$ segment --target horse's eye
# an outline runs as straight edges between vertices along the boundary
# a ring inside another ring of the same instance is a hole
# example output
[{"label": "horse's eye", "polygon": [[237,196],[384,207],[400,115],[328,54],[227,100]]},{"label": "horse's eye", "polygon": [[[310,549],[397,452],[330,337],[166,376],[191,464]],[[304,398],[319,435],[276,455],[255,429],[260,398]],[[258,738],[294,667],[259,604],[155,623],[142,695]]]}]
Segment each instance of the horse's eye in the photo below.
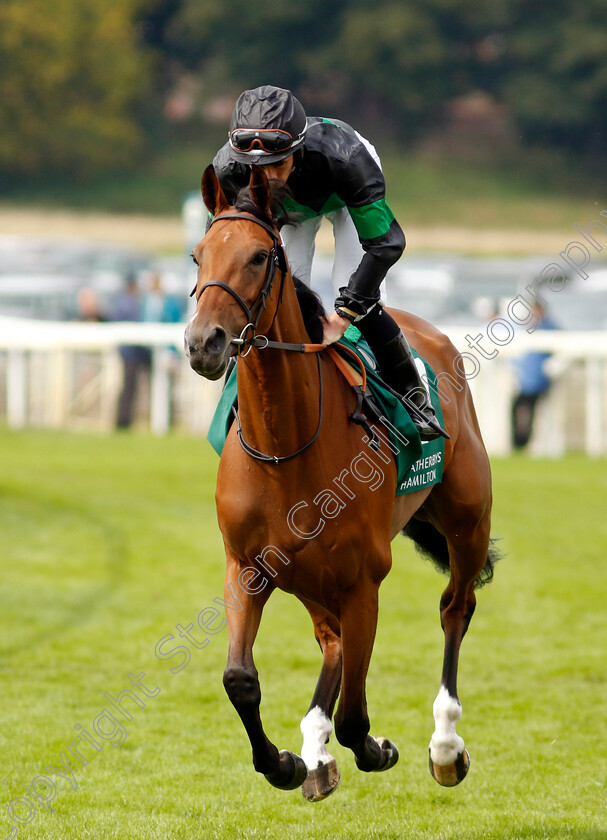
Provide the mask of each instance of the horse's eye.
[{"label": "horse's eye", "polygon": [[267,259],[268,255],[267,251],[260,251],[255,254],[251,260],[251,265],[260,265],[264,264]]},{"label": "horse's eye", "polygon": [[193,253],[190,254],[190,255],[194,263],[194,264],[198,265],[197,259]]}]

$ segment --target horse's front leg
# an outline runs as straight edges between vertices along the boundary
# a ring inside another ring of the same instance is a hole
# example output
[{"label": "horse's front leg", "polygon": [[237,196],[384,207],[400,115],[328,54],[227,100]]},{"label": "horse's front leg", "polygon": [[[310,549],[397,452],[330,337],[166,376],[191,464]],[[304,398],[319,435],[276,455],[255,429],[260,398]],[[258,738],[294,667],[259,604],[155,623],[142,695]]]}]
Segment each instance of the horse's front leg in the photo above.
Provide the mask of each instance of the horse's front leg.
[{"label": "horse's front leg", "polygon": [[335,730],[338,741],[353,751],[358,768],[366,772],[390,769],[398,761],[398,751],[395,745],[385,738],[372,737],[369,733],[370,726],[366,702],[365,684],[376,631],[378,607],[378,585],[372,582],[358,584],[350,590],[340,612],[343,658],[341,695],[335,718]]},{"label": "horse's front leg", "polygon": [[335,760],[326,747],[333,729],[331,721],[340,688],[342,671],[342,653],[339,624],[336,619],[316,604],[304,601],[314,624],[315,636],[323,655],[323,664],[312,700],[307,713],[301,723],[303,742],[301,753],[309,773],[302,787],[303,796],[310,801],[318,801],[327,797],[337,788],[341,777]]},{"label": "horse's front leg", "polygon": [[263,774],[273,786],[287,790],[299,787],[303,782],[307,774],[306,766],[301,757],[286,750],[278,751],[277,747],[268,739],[264,732],[259,711],[261,696],[258,674],[253,661],[252,649],[259,626],[263,609],[272,591],[270,581],[259,594],[251,594],[240,587],[238,577],[241,566],[237,559],[228,557],[226,576],[226,603],[234,602],[230,587],[238,594],[240,610],[226,609],[229,640],[228,660],[223,678],[224,687],[244,726],[251,743],[255,770]]}]

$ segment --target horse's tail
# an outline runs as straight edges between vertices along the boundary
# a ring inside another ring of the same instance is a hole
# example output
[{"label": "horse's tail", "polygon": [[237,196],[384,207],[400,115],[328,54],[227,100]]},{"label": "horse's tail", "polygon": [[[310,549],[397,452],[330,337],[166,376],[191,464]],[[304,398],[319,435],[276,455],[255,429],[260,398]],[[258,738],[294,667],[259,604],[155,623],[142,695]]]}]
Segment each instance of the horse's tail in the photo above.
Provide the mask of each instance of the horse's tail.
[{"label": "horse's tail", "polygon": [[[438,571],[448,574],[450,569],[447,540],[432,524],[426,521],[411,519],[401,532],[414,542],[416,550],[426,559],[430,560]],[[491,538],[485,565],[475,583],[476,590],[491,582],[494,572],[494,564],[500,559],[501,555],[497,548],[495,539]]]}]

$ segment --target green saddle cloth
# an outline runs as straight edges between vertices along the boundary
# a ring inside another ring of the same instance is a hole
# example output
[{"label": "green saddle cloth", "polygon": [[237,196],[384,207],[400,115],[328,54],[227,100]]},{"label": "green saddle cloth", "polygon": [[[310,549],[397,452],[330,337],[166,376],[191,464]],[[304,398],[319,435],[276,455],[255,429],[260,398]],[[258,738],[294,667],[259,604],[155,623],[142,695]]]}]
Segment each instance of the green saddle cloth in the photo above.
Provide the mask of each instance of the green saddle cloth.
[{"label": "green saddle cloth", "polygon": [[[439,483],[442,479],[444,452],[444,437],[422,443],[418,432],[402,402],[386,390],[375,370],[375,360],[371,350],[357,328],[350,326],[340,342],[355,351],[365,366],[367,373],[367,385],[387,421],[393,455],[397,468],[397,496]],[[207,437],[215,451],[220,455],[233,419],[232,409],[237,399],[236,372],[234,368],[224,389],[211,423]],[[443,415],[436,385],[436,375],[430,366],[422,359],[430,387],[431,400],[439,422],[443,425]],[[414,356],[421,359],[414,349]]]}]

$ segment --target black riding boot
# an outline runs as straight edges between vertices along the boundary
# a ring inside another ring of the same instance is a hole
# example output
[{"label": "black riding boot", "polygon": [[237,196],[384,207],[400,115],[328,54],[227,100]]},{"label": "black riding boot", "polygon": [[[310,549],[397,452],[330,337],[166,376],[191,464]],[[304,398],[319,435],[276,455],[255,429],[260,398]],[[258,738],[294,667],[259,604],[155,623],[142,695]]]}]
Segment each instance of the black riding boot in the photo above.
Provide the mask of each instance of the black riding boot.
[{"label": "black riding boot", "polygon": [[360,329],[374,353],[382,375],[387,384],[405,398],[404,402],[417,429],[422,440],[431,440],[442,436],[449,439],[448,434],[441,428],[417,368],[408,343],[397,323],[381,306],[376,306],[356,324]]},{"label": "black riding boot", "polygon": [[439,424],[435,412],[421,378],[408,343],[403,334],[400,330],[397,335],[386,344],[374,349],[375,355],[384,379],[392,388],[405,397],[405,404],[410,412],[411,417],[423,440],[435,439],[440,436],[449,437]]}]

